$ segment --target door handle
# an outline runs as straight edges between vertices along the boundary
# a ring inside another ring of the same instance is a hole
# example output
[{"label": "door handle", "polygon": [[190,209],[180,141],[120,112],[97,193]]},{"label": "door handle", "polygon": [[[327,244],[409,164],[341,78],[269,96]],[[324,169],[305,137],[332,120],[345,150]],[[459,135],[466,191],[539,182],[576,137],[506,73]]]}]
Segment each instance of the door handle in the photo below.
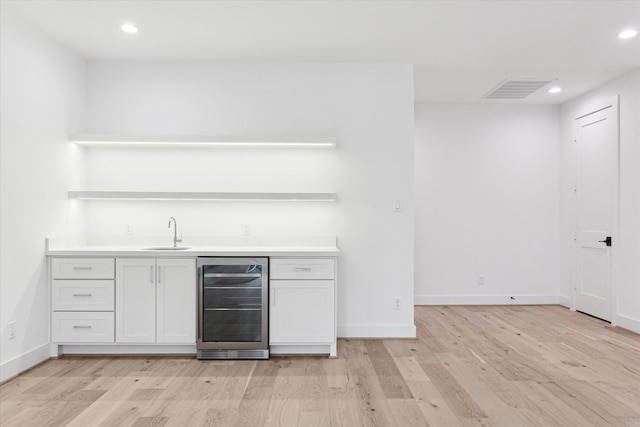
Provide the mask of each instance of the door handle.
[{"label": "door handle", "polygon": [[612,240],[611,236],[608,236],[604,239],[606,240],[598,241],[599,242],[605,243],[608,247],[612,246]]}]

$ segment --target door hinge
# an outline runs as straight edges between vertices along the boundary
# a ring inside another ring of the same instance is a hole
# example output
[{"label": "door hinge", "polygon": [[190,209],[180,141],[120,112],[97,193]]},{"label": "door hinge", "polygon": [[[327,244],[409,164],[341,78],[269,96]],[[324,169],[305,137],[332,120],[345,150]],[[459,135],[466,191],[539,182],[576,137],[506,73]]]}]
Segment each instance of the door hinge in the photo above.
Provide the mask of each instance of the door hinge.
[{"label": "door hinge", "polygon": [[575,181],[573,184],[573,189],[574,193],[577,192],[577,184]]},{"label": "door hinge", "polygon": [[573,238],[574,242],[577,242],[577,232],[574,232],[574,234]]}]

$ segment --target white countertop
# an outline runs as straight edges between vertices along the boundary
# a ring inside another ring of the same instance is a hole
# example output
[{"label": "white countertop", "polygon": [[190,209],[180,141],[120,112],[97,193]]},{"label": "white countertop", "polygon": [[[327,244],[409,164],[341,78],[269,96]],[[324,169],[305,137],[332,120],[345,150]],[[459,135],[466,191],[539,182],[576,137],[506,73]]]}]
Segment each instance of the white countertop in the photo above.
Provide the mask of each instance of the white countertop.
[{"label": "white countertop", "polygon": [[154,238],[145,239],[144,243],[139,239],[93,239],[93,241],[82,241],[62,239],[47,239],[46,250],[46,256],[111,256],[156,257],[187,257],[210,256],[299,256],[306,257],[339,256],[340,252],[337,247],[335,237],[309,238],[278,238],[192,237],[183,239],[177,246],[189,248],[182,250],[151,250],[146,248],[159,247],[171,247],[172,243],[165,238],[161,240]]}]

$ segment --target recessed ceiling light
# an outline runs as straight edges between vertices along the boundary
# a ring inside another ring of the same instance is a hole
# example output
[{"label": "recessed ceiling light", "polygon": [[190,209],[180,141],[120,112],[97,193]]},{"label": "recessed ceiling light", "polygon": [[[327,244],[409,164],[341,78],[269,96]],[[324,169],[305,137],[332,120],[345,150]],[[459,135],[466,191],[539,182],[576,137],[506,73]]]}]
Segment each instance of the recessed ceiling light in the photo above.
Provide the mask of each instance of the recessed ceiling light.
[{"label": "recessed ceiling light", "polygon": [[638,34],[638,31],[635,29],[628,29],[619,33],[618,37],[622,39],[628,39],[634,37]]},{"label": "recessed ceiling light", "polygon": [[560,87],[556,86],[552,87],[548,90],[549,93],[554,94],[560,93],[563,90]]},{"label": "recessed ceiling light", "polygon": [[134,34],[138,32],[138,28],[134,25],[129,23],[124,23],[126,24],[122,24],[120,28],[123,32],[130,34]]}]

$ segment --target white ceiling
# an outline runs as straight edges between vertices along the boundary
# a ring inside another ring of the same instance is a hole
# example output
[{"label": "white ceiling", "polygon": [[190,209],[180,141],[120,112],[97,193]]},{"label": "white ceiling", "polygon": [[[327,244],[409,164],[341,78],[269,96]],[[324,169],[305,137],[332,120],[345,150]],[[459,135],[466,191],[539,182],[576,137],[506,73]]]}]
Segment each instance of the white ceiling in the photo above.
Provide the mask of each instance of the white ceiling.
[{"label": "white ceiling", "polygon": [[[8,6],[53,38],[89,60],[147,60],[160,61],[201,60],[228,61],[295,61],[407,63],[415,65],[415,102],[420,103],[466,103],[470,102],[561,103],[640,66],[640,37],[622,41],[616,35],[627,27],[640,28],[640,1],[534,1],[272,1],[163,0],[159,1],[28,0],[14,1],[2,0],[2,7]],[[556,77],[564,91],[554,97],[543,89],[520,101],[484,101],[480,98],[504,79]],[[139,25],[138,35],[126,35],[119,30],[120,24],[128,21]]]}]

